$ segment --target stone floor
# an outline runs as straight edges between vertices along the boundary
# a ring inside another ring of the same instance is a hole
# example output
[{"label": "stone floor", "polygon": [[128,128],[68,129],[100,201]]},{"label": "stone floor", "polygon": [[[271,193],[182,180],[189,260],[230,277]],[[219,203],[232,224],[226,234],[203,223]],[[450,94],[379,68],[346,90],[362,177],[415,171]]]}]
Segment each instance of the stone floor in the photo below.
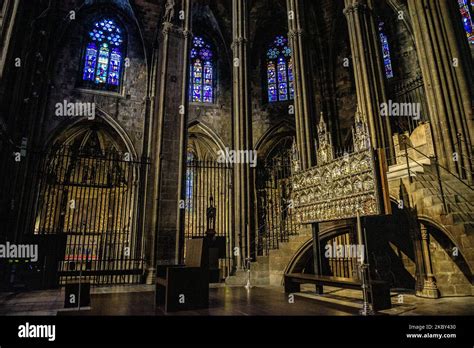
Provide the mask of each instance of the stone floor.
[{"label": "stone floor", "polygon": [[[361,293],[356,291],[325,287],[325,295],[315,295],[311,287],[302,287],[301,293],[296,294],[294,303],[289,303],[287,296],[280,287],[256,287],[249,290],[238,287],[213,286],[210,291],[210,309],[174,313],[173,315],[191,315],[202,316],[211,315],[234,316],[272,315],[281,316],[346,316],[357,315],[362,304]],[[16,294],[8,293],[0,293],[0,315],[31,315],[35,316],[44,315],[149,315],[165,315],[161,309],[155,311],[153,307],[154,297],[153,287],[140,285],[106,288],[93,288],[91,298],[91,308],[80,312],[62,310],[64,299],[64,292],[60,290],[36,291]],[[401,292],[392,292],[392,309],[383,311],[378,314],[388,315],[474,315],[474,297],[445,298],[434,300],[418,298],[411,293]]]},{"label": "stone floor", "polygon": [[20,316],[24,315],[39,316],[55,316],[64,303],[64,293],[60,290],[47,290],[45,291],[37,291],[14,293],[0,293],[0,315],[15,315]]}]

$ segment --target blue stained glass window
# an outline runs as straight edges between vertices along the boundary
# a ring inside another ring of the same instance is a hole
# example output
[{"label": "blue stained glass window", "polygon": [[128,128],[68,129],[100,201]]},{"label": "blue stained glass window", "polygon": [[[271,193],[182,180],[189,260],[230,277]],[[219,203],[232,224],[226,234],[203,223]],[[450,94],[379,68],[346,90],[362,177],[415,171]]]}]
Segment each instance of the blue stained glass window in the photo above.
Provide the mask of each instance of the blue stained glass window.
[{"label": "blue stained glass window", "polygon": [[201,61],[200,59],[196,59],[193,64],[192,69],[193,69],[192,78],[192,86],[193,90],[192,95],[192,101],[195,102],[201,102],[202,100],[202,70],[203,70]]},{"label": "blue stained glass window", "polygon": [[94,81],[95,74],[97,61],[97,45],[93,42],[92,42],[88,44],[86,51],[85,59],[85,63],[83,75],[83,79],[86,81]]},{"label": "blue stained glass window", "polygon": [[286,101],[294,99],[294,83],[292,59],[292,53],[291,49],[288,45],[288,40],[283,36],[277,36],[267,51],[267,78],[268,100],[270,102]]},{"label": "blue stained glass window", "polygon": [[279,100],[282,101],[286,101],[288,98],[288,92],[287,73],[288,75],[286,60],[282,57],[281,56],[278,60],[278,70],[279,92]]},{"label": "blue stained glass window", "polygon": [[122,58],[121,53],[117,48],[113,48],[112,51],[110,58],[109,71],[108,83],[111,85],[117,86],[119,85],[120,71]]},{"label": "blue stained glass window", "polygon": [[203,98],[203,102],[212,103],[213,101],[213,84],[212,86],[213,78],[213,71],[212,64],[208,61],[206,61],[204,65],[204,84],[203,91],[204,93]]},{"label": "blue stained glass window", "polygon": [[192,163],[195,161],[195,157],[193,153],[192,152],[188,152],[187,157],[187,161],[188,165],[186,173],[186,198],[187,208],[191,210],[192,209],[192,205],[194,182],[194,171],[192,167]]},{"label": "blue stained glass window", "polygon": [[87,87],[112,90],[117,90],[120,85],[123,61],[124,40],[121,30],[113,20],[104,18],[94,23],[89,33],[89,40],[85,52],[84,60],[83,81],[90,82]]},{"label": "blue stained glass window", "polygon": [[214,75],[213,52],[210,45],[206,43],[202,37],[195,36],[193,40],[193,46],[190,52],[191,63],[190,72],[190,99],[192,102],[205,103],[214,103],[214,81],[215,77]]},{"label": "blue stained glass window", "polygon": [[294,84],[293,67],[293,63],[292,58],[290,58],[288,64],[288,77],[290,92],[290,99],[293,100],[294,98]]},{"label": "blue stained glass window", "polygon": [[99,52],[98,61],[98,65],[96,73],[96,77],[95,82],[98,84],[102,84],[106,83],[109,61],[109,49],[108,44],[105,43],[101,45]]},{"label": "blue stained glass window", "polygon": [[472,0],[471,1],[471,8],[470,10],[468,0],[458,0],[460,11],[462,18],[463,25],[467,36],[468,41],[470,44],[474,44],[474,26],[473,22],[472,13],[474,13],[474,1]]},{"label": "blue stained glass window", "polygon": [[269,102],[274,102],[278,101],[277,89],[276,68],[275,63],[271,61],[267,65],[267,69],[268,89],[268,98]]},{"label": "blue stained glass window", "polygon": [[387,35],[385,34],[384,27],[384,23],[380,21],[379,26],[379,35],[381,44],[382,52],[382,56],[384,64],[385,72],[387,78],[389,79],[394,77],[394,75],[393,71],[390,50],[390,48]]}]

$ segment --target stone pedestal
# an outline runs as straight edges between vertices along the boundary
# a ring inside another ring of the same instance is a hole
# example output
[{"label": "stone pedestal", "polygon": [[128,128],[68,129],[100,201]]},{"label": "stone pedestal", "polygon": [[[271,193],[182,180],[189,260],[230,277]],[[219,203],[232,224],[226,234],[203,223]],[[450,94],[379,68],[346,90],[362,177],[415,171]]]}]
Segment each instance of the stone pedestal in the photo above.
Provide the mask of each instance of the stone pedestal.
[{"label": "stone pedestal", "polygon": [[435,278],[433,274],[429,246],[429,236],[428,231],[426,225],[420,224],[421,239],[422,249],[423,258],[424,262],[425,278],[422,291],[417,293],[417,296],[421,297],[430,298],[439,298],[439,292],[437,287]]}]

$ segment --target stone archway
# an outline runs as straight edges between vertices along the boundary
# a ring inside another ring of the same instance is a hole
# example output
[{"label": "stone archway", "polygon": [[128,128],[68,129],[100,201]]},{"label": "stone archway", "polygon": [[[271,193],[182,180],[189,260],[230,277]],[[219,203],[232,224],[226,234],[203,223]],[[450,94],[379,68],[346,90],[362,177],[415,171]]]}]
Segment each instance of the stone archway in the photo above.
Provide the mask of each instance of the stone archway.
[{"label": "stone archway", "polygon": [[[140,283],[143,272],[143,239],[137,224],[137,212],[139,179],[142,163],[138,162],[118,133],[105,123],[79,123],[65,131],[55,140],[46,153],[41,158],[36,189],[33,230],[33,238],[44,245],[46,250],[40,263],[43,271],[58,283],[62,285],[79,279],[90,282],[94,285],[103,284]],[[56,285],[51,283],[43,286],[50,287]]]},{"label": "stone archway", "polygon": [[447,233],[430,221],[420,220],[422,226],[425,226],[426,240],[429,250],[429,261],[431,264],[431,269],[436,285],[440,297],[459,296],[472,296],[474,293],[474,287],[472,281],[473,276],[468,263],[464,256],[465,250],[456,245]]}]

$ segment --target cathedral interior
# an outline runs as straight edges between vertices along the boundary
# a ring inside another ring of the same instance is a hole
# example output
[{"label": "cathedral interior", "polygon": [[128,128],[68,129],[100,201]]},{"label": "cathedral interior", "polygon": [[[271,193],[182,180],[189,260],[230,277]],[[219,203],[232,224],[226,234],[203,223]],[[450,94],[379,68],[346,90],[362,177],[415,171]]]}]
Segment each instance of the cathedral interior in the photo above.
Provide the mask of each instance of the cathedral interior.
[{"label": "cathedral interior", "polygon": [[[371,283],[372,308],[379,288],[392,294],[388,301],[396,304],[404,293],[434,306],[448,298],[468,307],[474,294],[474,183],[473,179],[474,103],[474,0],[0,0],[0,246],[0,294],[66,288],[71,284],[89,284],[90,289],[136,287],[183,287],[190,301],[198,300],[203,278],[216,297],[225,289],[301,293],[308,286],[352,289],[361,299],[360,284]],[[180,265],[190,268],[199,248],[202,262],[187,273],[172,270]],[[35,246],[39,247],[34,261],[19,251]],[[305,306],[318,307],[315,299]],[[174,300],[166,298],[169,311]]]}]

